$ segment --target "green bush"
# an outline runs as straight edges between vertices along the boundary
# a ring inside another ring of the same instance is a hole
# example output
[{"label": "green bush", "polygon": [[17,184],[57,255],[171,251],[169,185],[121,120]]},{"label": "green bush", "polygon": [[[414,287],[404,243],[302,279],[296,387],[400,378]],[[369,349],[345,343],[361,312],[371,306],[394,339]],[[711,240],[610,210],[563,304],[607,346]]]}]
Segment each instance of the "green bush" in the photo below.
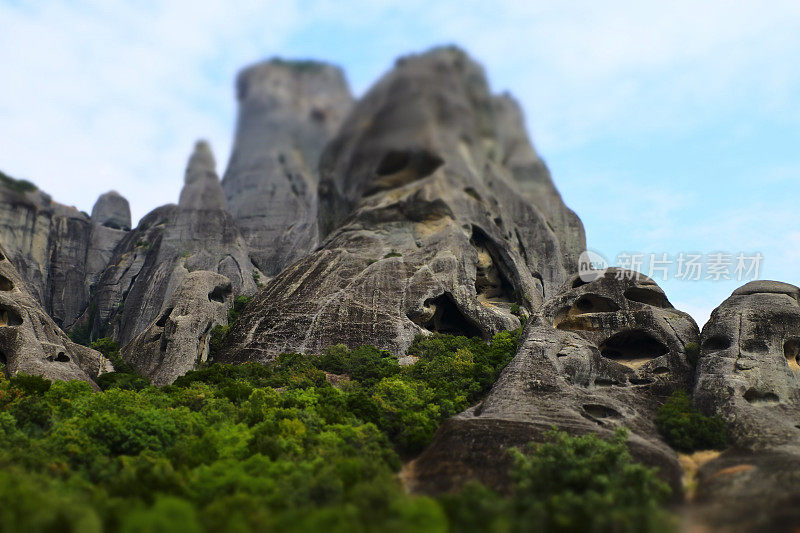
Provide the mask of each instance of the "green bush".
[{"label": "green bush", "polygon": [[541,531],[606,531],[613,532],[654,530],[661,521],[659,507],[669,495],[670,488],[657,477],[655,469],[649,469],[633,461],[626,444],[627,432],[619,428],[612,440],[606,441],[595,435],[569,436],[566,432],[553,430],[548,433],[548,441],[543,443],[531,443],[526,451],[512,450],[515,464],[512,473],[514,484],[511,513],[516,531],[528,531],[531,524],[538,524]]},{"label": "green bush", "polygon": [[727,428],[725,423],[720,417],[707,417],[698,412],[691,404],[691,399],[685,391],[676,391],[657,412],[656,425],[668,443],[675,449],[682,452],[689,453],[697,450],[714,449],[723,449],[727,447]]},{"label": "green bush", "polygon": [[[85,382],[54,382],[22,376],[0,381],[0,520],[0,531],[171,531],[328,530],[341,531],[504,531],[531,528],[528,500],[547,501],[548,490],[559,496],[536,517],[546,521],[570,486],[576,493],[569,501],[608,516],[613,510],[597,508],[593,490],[613,495],[625,483],[637,494],[632,500],[608,499],[625,510],[648,503],[649,477],[612,453],[598,453],[576,463],[581,447],[568,440],[560,443],[575,453],[561,458],[550,447],[534,448],[541,460],[519,459],[515,498],[510,500],[478,484],[439,499],[409,496],[396,478],[402,460],[427,446],[442,420],[481,399],[517,349],[519,331],[499,334],[490,342],[444,335],[417,338],[410,351],[419,361],[403,368],[387,352],[366,345],[352,350],[337,345],[320,355],[283,354],[270,364],[210,364],[180,377],[172,386],[144,386],[134,375],[117,372],[100,376],[103,392],[96,392]],[[94,346],[110,356],[119,352],[113,340],[99,339]],[[329,374],[347,374],[333,386]],[[551,485],[542,485],[543,478],[555,475]]]},{"label": "green bush", "polygon": [[6,187],[15,192],[22,194],[35,191],[38,189],[36,185],[29,181],[13,178],[0,171],[0,182]]}]

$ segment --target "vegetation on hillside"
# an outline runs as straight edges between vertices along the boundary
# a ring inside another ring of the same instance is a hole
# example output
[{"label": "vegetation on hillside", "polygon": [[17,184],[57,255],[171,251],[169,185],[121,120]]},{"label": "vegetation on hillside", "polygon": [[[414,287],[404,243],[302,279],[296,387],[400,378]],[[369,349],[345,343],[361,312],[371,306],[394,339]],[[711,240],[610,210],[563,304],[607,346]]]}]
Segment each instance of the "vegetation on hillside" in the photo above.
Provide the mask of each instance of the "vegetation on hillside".
[{"label": "vegetation on hillside", "polygon": [[[140,386],[141,377],[121,372],[98,393],[84,382],[50,382],[39,377],[20,375],[0,383],[0,531],[317,531],[528,531],[534,519],[544,528],[587,527],[597,523],[596,531],[644,530],[640,517],[652,510],[665,493],[652,471],[633,464],[621,436],[609,444],[595,437],[572,438],[554,431],[551,442],[516,453],[515,491],[509,499],[477,484],[438,499],[406,495],[396,476],[403,458],[412,456],[429,443],[438,424],[483,397],[515,352],[520,331],[500,333],[490,343],[443,334],[417,339],[408,352],[419,358],[415,365],[401,368],[389,353],[367,346],[349,350],[339,345],[318,356],[283,354],[273,364],[211,365],[189,373],[167,387]],[[104,339],[94,345],[112,358],[117,346]],[[588,511],[569,513],[566,505]]]},{"label": "vegetation on hillside", "polygon": [[699,450],[715,449],[720,450],[727,447],[727,428],[725,422],[719,417],[707,417],[703,415],[692,406],[690,396],[684,391],[676,391],[658,411],[656,421],[657,427],[671,447],[681,452],[690,453]]},{"label": "vegetation on hillside", "polygon": [[37,190],[37,186],[31,182],[26,180],[13,178],[0,171],[0,184],[13,191],[22,194],[35,191]]}]

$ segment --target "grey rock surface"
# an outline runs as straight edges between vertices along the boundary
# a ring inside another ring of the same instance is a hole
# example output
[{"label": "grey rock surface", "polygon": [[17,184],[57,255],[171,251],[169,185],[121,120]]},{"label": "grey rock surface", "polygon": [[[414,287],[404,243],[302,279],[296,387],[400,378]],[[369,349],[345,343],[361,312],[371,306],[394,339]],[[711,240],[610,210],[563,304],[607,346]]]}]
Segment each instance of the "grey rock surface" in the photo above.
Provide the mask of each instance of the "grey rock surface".
[{"label": "grey rock surface", "polygon": [[[260,274],[249,259],[247,245],[232,216],[218,205],[219,197],[206,191],[215,188],[212,178],[217,179],[209,165],[213,160],[204,144],[198,144],[187,168],[187,179],[181,197],[187,201],[185,205],[165,205],[154,210],[141,219],[138,227],[127,234],[117,246],[109,265],[101,277],[84,317],[91,326],[93,338],[108,336],[116,338],[123,346],[148,327],[166,308],[167,303],[183,280],[191,271],[204,270],[218,273],[230,279],[235,296],[254,294]],[[198,173],[203,175],[200,182],[195,180]]]},{"label": "grey rock surface", "polygon": [[717,527],[732,527],[742,531],[790,530],[800,524],[800,406],[800,287],[774,281],[753,281],[738,289],[713,312],[702,333],[701,355],[697,370],[694,402],[705,414],[721,416],[728,424],[731,448],[715,460],[704,465],[700,471],[697,491],[708,522]]},{"label": "grey rock surface", "polygon": [[224,194],[218,177],[216,173],[216,164],[210,147],[206,141],[198,141],[188,163],[185,175],[185,182],[179,198],[179,207],[186,209],[204,210],[213,209],[225,210],[227,206]]},{"label": "grey rock surface", "polygon": [[572,434],[594,433],[609,438],[617,427],[630,429],[629,444],[633,455],[646,465],[658,467],[660,476],[672,486],[676,499],[682,494],[681,478],[683,473],[674,451],[662,440],[654,423],[656,409],[676,390],[689,387],[692,379],[691,364],[686,360],[685,345],[698,340],[698,328],[690,316],[673,308],[655,283],[647,277],[628,271],[609,269],[605,275],[590,283],[583,283],[578,277],[567,283],[563,291],[547,302],[525,328],[523,345],[484,401],[440,426],[433,444],[412,464],[408,477],[412,490],[433,493],[452,490],[471,480],[477,480],[502,490],[508,490],[509,448],[522,446],[531,441],[541,441],[548,430],[555,426]]},{"label": "grey rock surface", "polygon": [[227,324],[227,312],[232,307],[233,295],[230,279],[217,273],[200,270],[187,274],[170,299],[161,315],[121,350],[122,356],[140,373],[159,386],[169,384],[207,359],[213,326]]},{"label": "grey rock surface", "polygon": [[549,225],[557,235],[568,260],[577,264],[579,256],[586,248],[585,230],[579,217],[567,207],[552,180],[551,173],[531,143],[526,130],[523,111],[516,100],[507,93],[493,99],[497,110],[498,131],[502,148],[503,165],[509,168],[519,189],[541,212],[546,218]]},{"label": "grey rock surface", "polygon": [[18,192],[0,183],[0,232],[8,255],[17,267],[19,273],[33,296],[60,327],[69,328],[85,308],[89,295],[85,281],[86,277],[85,265],[91,230],[91,223],[88,216],[74,208],[53,202],[48,195],[40,191]]},{"label": "grey rock surface", "polygon": [[544,293],[557,289],[577,267],[539,210],[519,193],[509,169],[502,165],[501,148],[493,100],[482,69],[457,48],[439,48],[425,54],[403,58],[357,104],[322,155],[319,221],[328,237],[317,250],[281,272],[256,298],[231,332],[231,343],[222,358],[228,362],[265,361],[284,351],[314,352],[332,344],[374,344],[401,356],[416,334],[434,331],[484,336],[520,325],[511,310],[516,304],[531,311],[539,307]]},{"label": "grey rock surface", "polygon": [[293,62],[275,59],[245,68],[237,78],[237,97],[239,105],[239,115],[234,145],[223,182],[229,208],[245,236],[254,262],[267,276],[272,277],[314,248],[318,244],[317,211],[317,165],[320,154],[326,142],[337,129],[352,104],[352,98],[343,73],[339,68],[327,64],[308,61]]},{"label": "grey rock surface", "polygon": [[40,375],[53,380],[67,380],[76,379],[85,381],[96,387],[94,380],[101,373],[113,370],[111,363],[98,352],[72,342],[47,314],[27,290],[24,282],[7,256],[4,249],[0,247],[0,361],[4,366],[4,372],[11,375],[21,372]]},{"label": "grey rock surface", "polygon": [[130,207],[128,201],[117,192],[112,190],[103,194],[98,198],[93,207],[91,217],[93,225],[97,225],[119,230],[130,230],[132,225]]}]

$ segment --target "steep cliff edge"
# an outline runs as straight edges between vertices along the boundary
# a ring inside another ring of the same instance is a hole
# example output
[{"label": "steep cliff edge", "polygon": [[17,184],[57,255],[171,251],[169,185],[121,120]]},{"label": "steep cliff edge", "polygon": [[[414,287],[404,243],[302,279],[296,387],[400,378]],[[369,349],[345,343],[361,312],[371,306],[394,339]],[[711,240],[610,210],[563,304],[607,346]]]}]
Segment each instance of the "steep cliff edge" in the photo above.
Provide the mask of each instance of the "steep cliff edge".
[{"label": "steep cliff edge", "polygon": [[266,276],[271,277],[312,250],[318,243],[317,210],[318,158],[327,140],[335,133],[352,104],[352,98],[343,73],[339,68],[322,63],[307,61],[292,62],[275,59],[245,68],[239,75],[236,83],[239,114],[233,150],[222,182],[230,211],[237,222],[247,242],[253,261]]}]

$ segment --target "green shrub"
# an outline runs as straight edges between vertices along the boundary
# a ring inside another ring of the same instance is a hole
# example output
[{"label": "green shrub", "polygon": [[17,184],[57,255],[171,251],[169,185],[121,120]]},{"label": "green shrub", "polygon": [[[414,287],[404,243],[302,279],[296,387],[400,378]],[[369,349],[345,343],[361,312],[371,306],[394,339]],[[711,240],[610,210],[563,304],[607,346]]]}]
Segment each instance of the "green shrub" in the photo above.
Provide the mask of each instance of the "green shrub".
[{"label": "green shrub", "polygon": [[528,531],[531,524],[537,524],[541,531],[614,531],[612,532],[654,530],[660,519],[659,507],[669,495],[670,488],[656,476],[656,471],[634,462],[627,448],[627,432],[621,428],[617,430],[612,440],[606,441],[595,435],[570,436],[565,432],[554,429],[547,434],[547,442],[530,444],[526,451],[512,450],[514,465],[512,473],[514,483],[511,511],[515,531]]},{"label": "green shrub", "polygon": [[656,425],[668,443],[675,449],[682,452],[689,453],[697,450],[714,449],[723,449],[727,447],[727,428],[725,423],[720,417],[707,417],[698,412],[691,404],[691,399],[685,391],[676,391],[657,412]]},{"label": "green shrub", "polygon": [[13,178],[0,171],[0,182],[6,187],[15,192],[22,194],[38,190],[37,186],[30,181]]},{"label": "green shrub", "polygon": [[[351,350],[338,345],[320,355],[282,354],[269,364],[210,364],[184,375],[167,387],[144,386],[133,374],[114,372],[97,379],[105,391],[96,392],[85,382],[55,382],[47,389],[43,379],[0,380],[0,526],[0,530],[114,531],[191,529],[204,531],[303,530],[372,531],[504,531],[531,528],[530,517],[550,517],[528,512],[528,500],[550,502],[545,496],[554,491],[556,503],[544,508],[546,513],[568,495],[564,480],[578,480],[571,502],[609,516],[614,509],[596,509],[591,489],[613,495],[625,483],[636,493],[630,501],[610,500],[612,506],[623,505],[622,520],[631,515],[630,507],[648,502],[648,476],[614,455],[603,464],[625,467],[604,470],[595,463],[610,454],[595,453],[590,460],[576,462],[581,447],[568,442],[572,455],[558,458],[550,448],[536,448],[540,463],[522,461],[514,500],[476,484],[437,500],[407,495],[397,478],[402,459],[425,448],[442,420],[481,399],[515,352],[520,331],[497,334],[491,342],[439,334],[414,340],[411,352],[419,362],[402,368],[389,353],[367,345]],[[94,346],[110,357],[118,353],[116,342],[100,338]],[[334,387],[328,380],[330,373],[349,375]],[[559,469],[552,486],[539,483]]]},{"label": "green shrub", "polygon": [[19,390],[27,396],[42,396],[50,389],[52,384],[50,380],[48,380],[38,375],[30,375],[20,372],[8,380],[11,387]]}]

